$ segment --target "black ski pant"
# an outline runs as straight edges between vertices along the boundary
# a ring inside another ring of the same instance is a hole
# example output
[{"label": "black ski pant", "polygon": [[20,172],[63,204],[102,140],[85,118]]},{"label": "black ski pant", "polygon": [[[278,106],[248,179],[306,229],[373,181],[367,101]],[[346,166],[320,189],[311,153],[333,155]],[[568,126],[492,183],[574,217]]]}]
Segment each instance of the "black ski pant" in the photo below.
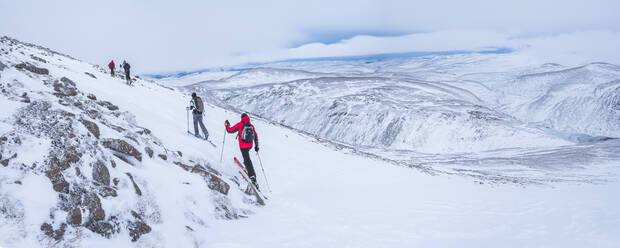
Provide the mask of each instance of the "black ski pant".
[{"label": "black ski pant", "polygon": [[125,74],[127,82],[130,82],[131,78],[130,80],[130,72],[131,71],[127,70],[126,69]]},{"label": "black ski pant", "polygon": [[250,178],[253,183],[256,184],[256,176],[255,171],[253,167],[252,161],[251,161],[249,153],[252,147],[248,147],[250,148],[240,148],[242,155],[243,158],[243,162]]},{"label": "black ski pant", "polygon": [[111,72],[111,76],[114,77],[114,69],[112,68],[110,68]]}]

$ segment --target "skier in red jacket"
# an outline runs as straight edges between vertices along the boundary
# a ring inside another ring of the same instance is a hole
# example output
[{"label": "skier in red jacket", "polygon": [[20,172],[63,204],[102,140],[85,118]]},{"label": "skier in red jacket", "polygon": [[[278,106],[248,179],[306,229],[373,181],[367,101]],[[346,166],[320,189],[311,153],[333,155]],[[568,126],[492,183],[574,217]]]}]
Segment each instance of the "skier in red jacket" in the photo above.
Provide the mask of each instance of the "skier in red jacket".
[{"label": "skier in red jacket", "polygon": [[256,143],[255,150],[257,153],[259,150],[258,141],[258,137],[254,127],[250,122],[249,116],[245,112],[241,116],[241,121],[233,126],[231,128],[228,120],[225,121],[225,127],[228,133],[233,133],[238,132],[238,139],[239,145],[243,158],[243,162],[245,166],[249,176],[253,184],[258,188],[256,181],[256,175],[252,163],[250,159],[249,152],[252,147],[254,142]]},{"label": "skier in red jacket", "polygon": [[108,64],[108,66],[111,71],[111,76],[114,77],[115,64],[113,60]]}]

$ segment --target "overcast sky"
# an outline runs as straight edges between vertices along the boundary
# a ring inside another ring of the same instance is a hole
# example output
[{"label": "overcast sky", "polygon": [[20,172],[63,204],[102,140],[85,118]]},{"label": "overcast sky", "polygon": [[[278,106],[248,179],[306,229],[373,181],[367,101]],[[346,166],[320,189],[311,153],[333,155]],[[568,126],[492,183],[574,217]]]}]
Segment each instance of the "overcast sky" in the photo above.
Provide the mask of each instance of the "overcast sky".
[{"label": "overcast sky", "polygon": [[150,0],[146,1],[116,0],[97,1],[79,0],[36,1],[26,0],[0,0],[0,35],[6,35],[28,42],[37,43],[95,64],[105,65],[111,59],[127,59],[138,73],[168,72],[295,58],[360,55],[378,53],[425,51],[478,50],[488,47],[507,47],[547,57],[576,62],[595,60],[620,64],[620,0],[566,0],[562,1],[526,0],[505,1],[497,0],[436,0],[432,1],[354,0],[305,1],[281,0],[175,1]]}]

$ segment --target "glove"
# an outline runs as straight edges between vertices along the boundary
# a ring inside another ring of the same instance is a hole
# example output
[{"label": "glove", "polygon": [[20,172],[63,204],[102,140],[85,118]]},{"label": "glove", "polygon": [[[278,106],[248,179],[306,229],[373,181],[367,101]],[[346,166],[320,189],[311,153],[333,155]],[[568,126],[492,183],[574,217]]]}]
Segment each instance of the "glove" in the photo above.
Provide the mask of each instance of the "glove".
[{"label": "glove", "polygon": [[188,107],[186,107],[186,111],[190,110],[190,108]]},{"label": "glove", "polygon": [[256,153],[257,152],[259,151],[259,147],[257,145],[255,148]]},{"label": "glove", "polygon": [[190,106],[189,109],[192,110],[194,109],[194,106]]},{"label": "glove", "polygon": [[226,127],[230,126],[230,124],[228,120],[226,120],[224,124]]}]

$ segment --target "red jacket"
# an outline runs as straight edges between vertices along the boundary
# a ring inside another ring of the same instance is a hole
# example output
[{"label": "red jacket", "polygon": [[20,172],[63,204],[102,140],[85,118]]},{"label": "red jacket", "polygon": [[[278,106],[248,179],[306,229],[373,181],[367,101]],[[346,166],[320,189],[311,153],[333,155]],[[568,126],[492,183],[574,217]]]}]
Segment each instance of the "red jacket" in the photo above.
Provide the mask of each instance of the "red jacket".
[{"label": "red jacket", "polygon": [[114,69],[115,67],[115,62],[114,64],[113,59],[108,65],[108,66],[110,69]]},{"label": "red jacket", "polygon": [[[243,116],[240,122],[231,127],[230,126],[226,126],[226,128],[229,133],[233,133],[237,132],[241,133],[244,123],[250,123],[250,119],[249,116]],[[250,148],[253,146],[253,142],[247,143],[242,141],[241,136],[242,135],[238,135],[238,140],[240,149],[241,148]],[[256,146],[258,146],[258,135],[257,135],[255,127],[251,124],[254,130],[254,142],[256,142]]]}]

